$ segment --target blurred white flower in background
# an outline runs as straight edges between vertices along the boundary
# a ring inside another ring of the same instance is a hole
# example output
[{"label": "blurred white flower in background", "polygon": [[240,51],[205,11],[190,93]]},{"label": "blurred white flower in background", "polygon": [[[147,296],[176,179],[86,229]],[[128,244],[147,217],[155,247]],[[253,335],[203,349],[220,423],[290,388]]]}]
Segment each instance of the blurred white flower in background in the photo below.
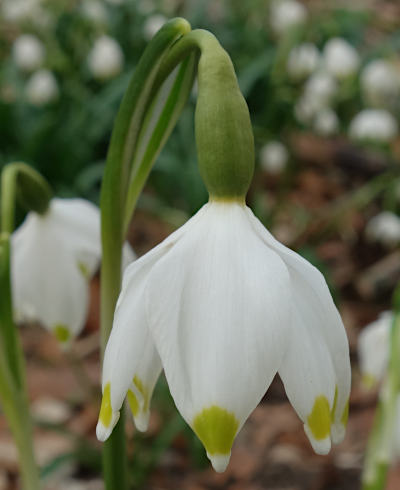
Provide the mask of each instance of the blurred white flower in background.
[{"label": "blurred white flower in background", "polygon": [[343,38],[332,38],[325,44],[323,52],[323,63],[326,70],[338,79],[344,79],[354,74],[358,69],[360,62],[359,56],[355,48]]},{"label": "blurred white flower in background", "polygon": [[400,217],[389,211],[383,211],[370,219],[366,227],[365,233],[367,238],[372,241],[378,242],[390,248],[397,246],[400,242]]},{"label": "blurred white flower in background", "polygon": [[106,35],[103,35],[96,40],[93,47],[88,56],[88,65],[91,72],[94,77],[101,80],[105,80],[113,77],[120,73],[122,69],[124,61],[124,56],[120,46],[116,40]]},{"label": "blurred white flower in background", "polygon": [[125,0],[104,0],[108,3],[114,5],[121,5],[126,2],[125,1]]},{"label": "blurred white flower in background", "polygon": [[303,43],[293,48],[289,55],[287,66],[287,70],[290,76],[294,79],[302,79],[308,76],[313,72],[314,72],[318,65],[320,56],[317,47],[311,43]]},{"label": "blurred white flower in background", "polygon": [[154,12],[154,11],[156,7],[153,0],[137,0],[137,7],[141,14],[146,15],[150,14],[150,13]]},{"label": "blurred white flower in background", "polygon": [[105,8],[103,3],[97,0],[85,0],[81,5],[81,9],[84,16],[88,19],[96,23],[103,24],[107,22],[107,12]]},{"label": "blurred white flower in background", "polygon": [[276,175],[281,173],[285,168],[288,162],[289,156],[288,150],[281,142],[277,141],[270,141],[261,148],[259,156],[261,168],[268,173]]},{"label": "blurred white flower in background", "polygon": [[162,26],[166,23],[168,19],[164,16],[160,14],[156,14],[148,17],[145,21],[143,26],[143,30],[144,38],[148,41],[150,41]]},{"label": "blurred white flower in background", "polygon": [[357,114],[350,123],[349,130],[350,137],[357,140],[367,140],[384,143],[393,140],[396,136],[398,132],[398,125],[396,120],[392,114],[383,109],[364,109]]},{"label": "blurred white flower in background", "polygon": [[362,383],[365,388],[371,388],[383,379],[387,368],[389,353],[389,340],[391,327],[393,320],[393,314],[390,310],[380,314],[377,320],[363,328],[358,339],[358,348],[359,364],[362,377]]},{"label": "blurred white flower in background", "polygon": [[295,0],[276,0],[272,2],[270,9],[270,20],[271,26],[274,32],[279,35],[282,35],[294,26],[303,24],[307,18],[307,10],[303,4]]},{"label": "blurred white flower in background", "polygon": [[25,89],[26,99],[32,104],[38,106],[44,105],[57,99],[59,92],[57,81],[54,75],[50,70],[43,69],[34,73],[27,82]]},{"label": "blurred white flower in background", "polygon": [[332,109],[328,107],[323,109],[316,114],[313,125],[314,129],[316,133],[322,136],[330,136],[337,133],[339,126],[339,120],[337,114]]},{"label": "blurred white flower in background", "polygon": [[25,20],[34,16],[38,13],[38,9],[40,8],[38,0],[3,0],[0,5],[2,14],[5,20],[11,22],[19,22]]},{"label": "blurred white flower in background", "polygon": [[13,59],[17,67],[25,71],[32,71],[40,67],[44,61],[45,53],[45,49],[43,44],[36,36],[29,34],[22,34],[13,42],[12,51]]},{"label": "blurred white flower in background", "polygon": [[363,94],[366,100],[373,105],[391,105],[398,96],[400,91],[400,76],[394,65],[388,61],[382,59],[378,59],[372,61],[365,66],[361,74],[360,81]]},{"label": "blurred white flower in background", "polygon": [[337,84],[335,80],[329,73],[323,72],[317,72],[310,77],[307,81],[305,85],[304,90],[305,95],[311,98],[316,99],[318,104],[322,107],[330,104],[332,100],[335,96],[337,92]]}]

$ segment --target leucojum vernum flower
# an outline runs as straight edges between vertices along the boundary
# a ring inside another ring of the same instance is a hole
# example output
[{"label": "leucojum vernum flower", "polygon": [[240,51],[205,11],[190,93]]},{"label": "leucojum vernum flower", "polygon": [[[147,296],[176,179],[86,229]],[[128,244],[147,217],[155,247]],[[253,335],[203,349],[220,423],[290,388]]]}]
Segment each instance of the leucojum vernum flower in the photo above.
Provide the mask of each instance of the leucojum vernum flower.
[{"label": "leucojum vernum flower", "polygon": [[96,435],[102,442],[108,438],[119,418],[121,408],[126,397],[137,428],[143,432],[148,426],[151,398],[155,384],[163,369],[176,407],[200,439],[215,470],[224,471],[229,461],[234,440],[246,420],[264,395],[276,373],[280,375],[289,399],[304,424],[305,431],[315,451],[320,454],[328,453],[332,443],[338,443],[343,439],[347,420],[350,385],[350,368],[348,342],[343,324],[322,274],[302,257],[277,241],[264,227],[244,202],[253,175],[254,145],[248,108],[240,92],[230,58],[210,33],[198,30],[186,35],[176,43],[193,43],[201,52],[198,68],[198,97],[195,119],[196,140],[201,174],[209,192],[209,201],[185,224],[155,248],[127,267],[115,313],[113,327],[105,353],[102,380],[103,395]]},{"label": "leucojum vernum flower", "polygon": [[[65,199],[53,198],[46,213],[42,215],[33,211],[29,212],[24,222],[12,235],[11,271],[15,317],[17,321],[37,321],[53,333],[61,344],[67,345],[73,337],[77,336],[85,324],[89,302],[89,282],[99,267],[101,255],[100,228],[100,211],[95,205],[83,199]],[[134,259],[133,252],[127,243],[124,248],[124,261],[126,265]]]}]

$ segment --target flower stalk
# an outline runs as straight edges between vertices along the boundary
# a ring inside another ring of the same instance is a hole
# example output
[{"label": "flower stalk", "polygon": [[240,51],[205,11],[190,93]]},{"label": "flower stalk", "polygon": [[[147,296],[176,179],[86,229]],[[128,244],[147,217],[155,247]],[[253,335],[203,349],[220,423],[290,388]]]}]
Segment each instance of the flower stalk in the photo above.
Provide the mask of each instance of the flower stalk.
[{"label": "flower stalk", "polygon": [[29,404],[25,376],[25,368],[22,350],[13,318],[10,272],[10,238],[15,226],[15,210],[17,199],[27,210],[32,209],[41,214],[46,212],[51,195],[51,190],[47,183],[38,173],[28,166],[22,163],[11,163],[4,168],[1,177],[1,215],[0,240],[0,395],[3,409],[13,434],[19,453],[23,486],[25,490],[40,490],[39,474],[34,460],[32,430],[29,414]]},{"label": "flower stalk", "polygon": [[377,411],[368,444],[362,480],[362,490],[382,490],[386,487],[387,473],[392,460],[393,442],[393,435],[396,419],[396,404],[400,389],[400,283],[396,289],[394,295],[393,304],[394,316],[391,330],[389,360],[387,375],[383,382],[381,389]]}]

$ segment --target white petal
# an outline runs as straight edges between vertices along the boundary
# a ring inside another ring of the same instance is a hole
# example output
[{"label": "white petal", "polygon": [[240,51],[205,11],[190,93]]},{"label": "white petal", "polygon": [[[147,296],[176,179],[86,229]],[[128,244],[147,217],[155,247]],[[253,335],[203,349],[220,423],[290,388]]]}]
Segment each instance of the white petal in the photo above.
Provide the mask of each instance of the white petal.
[{"label": "white petal", "polygon": [[[254,227],[262,239],[282,257],[289,271],[293,288],[293,295],[299,298],[298,304],[303,304],[308,306],[302,309],[302,314],[310,336],[314,336],[318,333],[324,337],[327,345],[336,375],[337,394],[331,434],[333,442],[338,443],[344,436],[344,429],[347,422],[347,414],[351,380],[351,373],[348,342],[345,330],[340,316],[334,304],[325,280],[321,273],[307,261],[299,255],[277,241],[273,237],[254,216],[250,209],[246,209]],[[293,327],[296,328],[296,312],[293,317],[294,321]]]},{"label": "white petal", "polygon": [[147,327],[144,308],[143,291],[148,274],[156,261],[167,253],[170,248],[197,219],[192,218],[186,224],[149,252],[139,259],[129,265],[125,270],[122,283],[122,289],[117,304],[112,331],[105,352],[102,381],[103,395],[109,390],[109,405],[113,415],[107,414],[105,424],[100,416],[97,432],[101,441],[107,439],[119,417],[119,412],[127,392],[132,411],[132,395],[135,396],[138,410],[134,416],[136,426],[140,430],[146,430],[148,422],[150,399],[157,379],[161,370],[160,360]]},{"label": "white petal", "polygon": [[[286,348],[290,318],[290,290],[287,270],[280,258],[264,244],[252,230],[243,207],[238,204],[211,203],[205,206],[204,215],[153,268],[147,282],[147,312],[151,331],[163,364],[170,389],[178,409],[202,440],[217,469],[222,470],[229,459],[230,447],[238,430],[264,394],[279,367]],[[223,442],[221,432],[225,430],[229,435]],[[217,431],[210,430],[210,422],[215,423]]]},{"label": "white petal", "polygon": [[59,332],[65,328],[70,332],[71,336],[77,335],[83,327],[86,319],[88,303],[88,283],[81,275],[63,241],[57,236],[50,232],[45,219],[33,213],[29,213],[27,219],[12,237],[11,268],[15,315],[21,319],[39,321],[50,330],[57,328]]}]

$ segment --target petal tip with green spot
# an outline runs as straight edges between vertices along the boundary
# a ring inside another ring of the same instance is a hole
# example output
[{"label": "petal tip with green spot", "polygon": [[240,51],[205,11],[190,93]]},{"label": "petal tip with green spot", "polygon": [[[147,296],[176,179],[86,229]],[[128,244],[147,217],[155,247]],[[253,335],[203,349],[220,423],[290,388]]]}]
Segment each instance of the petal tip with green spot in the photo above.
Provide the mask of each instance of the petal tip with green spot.
[{"label": "petal tip with green spot", "polygon": [[226,469],[229,463],[231,454],[230,452],[227,454],[212,454],[212,455],[207,452],[207,456],[209,459],[214,469],[217,473],[223,473]]}]

